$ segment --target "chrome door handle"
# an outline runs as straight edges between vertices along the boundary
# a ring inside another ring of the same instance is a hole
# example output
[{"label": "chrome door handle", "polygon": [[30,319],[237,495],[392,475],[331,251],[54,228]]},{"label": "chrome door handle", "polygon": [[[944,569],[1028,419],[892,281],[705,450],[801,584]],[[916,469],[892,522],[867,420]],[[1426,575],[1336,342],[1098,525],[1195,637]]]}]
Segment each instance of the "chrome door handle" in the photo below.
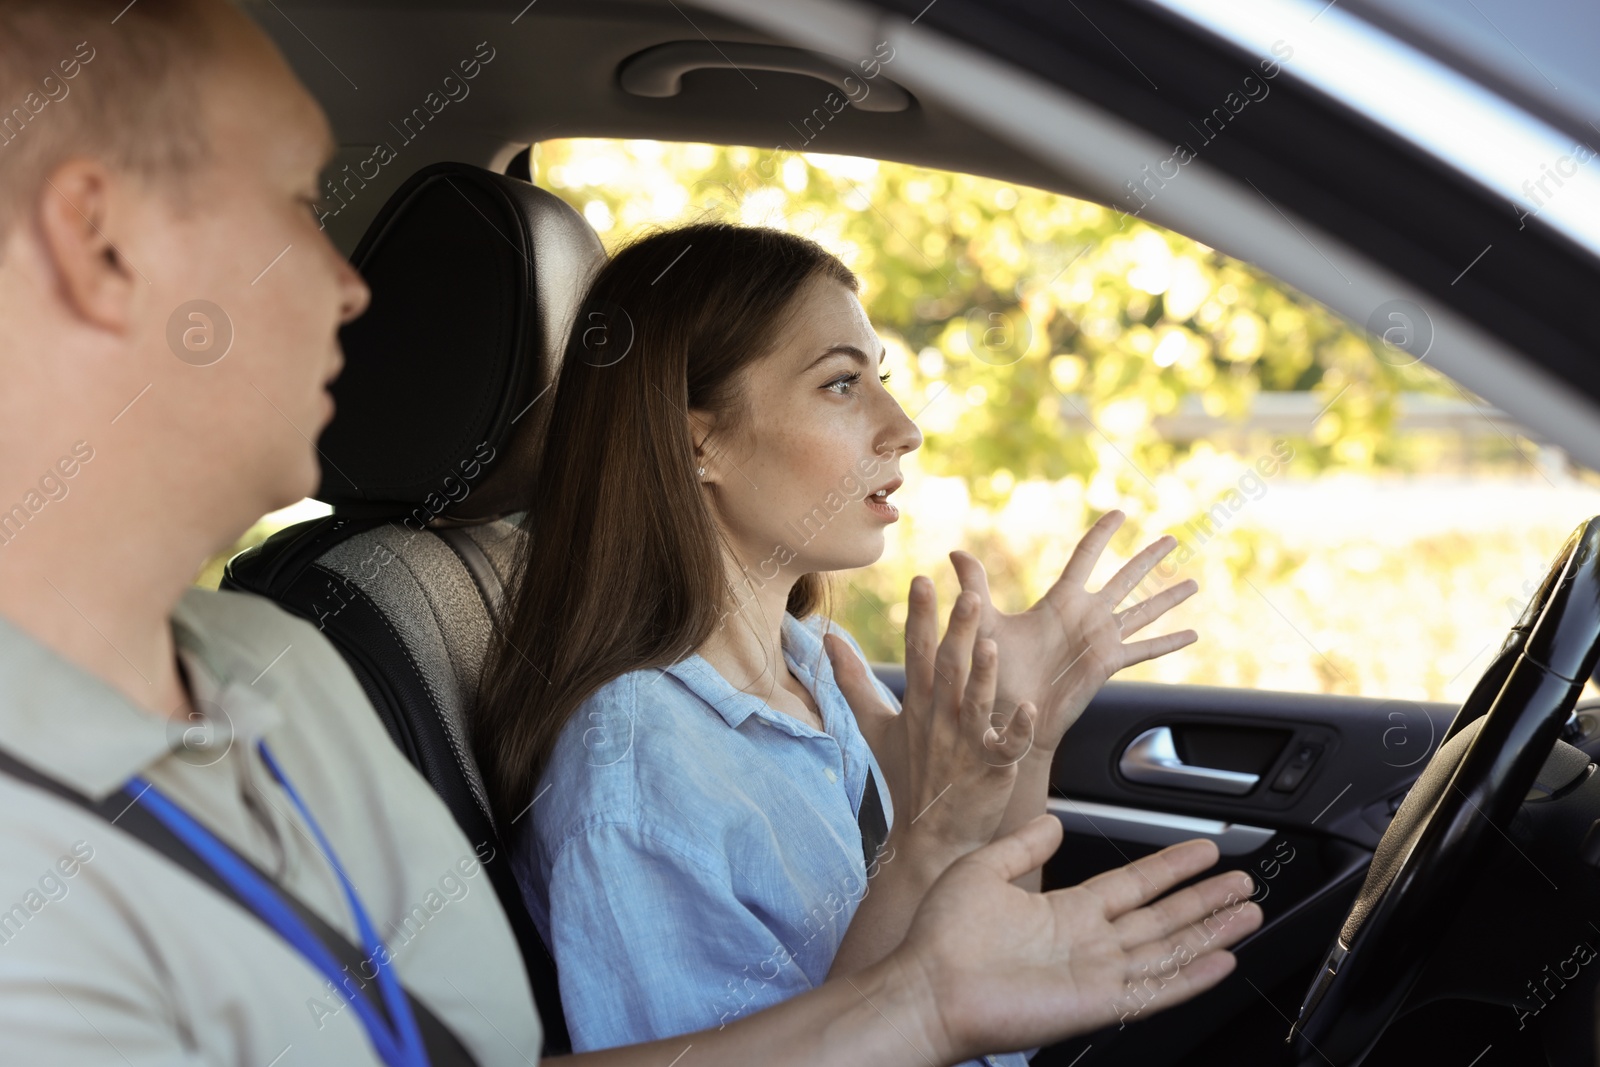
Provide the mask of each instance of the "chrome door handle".
[{"label": "chrome door handle", "polygon": [[1120,759],[1119,768],[1123,776],[1133,782],[1237,796],[1246,794],[1258,784],[1261,775],[1185,764],[1178,755],[1170,727],[1162,726],[1144,731],[1130,743]]}]

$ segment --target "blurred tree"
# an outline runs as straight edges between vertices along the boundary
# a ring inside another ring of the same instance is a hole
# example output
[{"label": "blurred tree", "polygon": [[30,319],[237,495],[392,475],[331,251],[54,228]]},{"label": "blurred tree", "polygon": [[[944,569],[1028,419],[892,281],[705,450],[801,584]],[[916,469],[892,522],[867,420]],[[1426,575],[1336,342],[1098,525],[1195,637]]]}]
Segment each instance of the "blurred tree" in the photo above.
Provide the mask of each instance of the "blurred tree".
[{"label": "blurred tree", "polygon": [[[713,218],[784,228],[811,237],[840,256],[863,280],[862,302],[887,346],[891,390],[925,433],[926,445],[904,462],[903,512],[879,564],[835,576],[830,613],[856,636],[871,659],[901,659],[907,582],[914,573],[932,574],[944,606],[956,592],[944,553],[961,546],[983,558],[1002,609],[1019,611],[1054,581],[1084,526],[1113,506],[1130,515],[1111,552],[1123,555],[1164,532],[1195,548],[1193,559],[1161,582],[1197,577],[1203,593],[1170,617],[1168,629],[1196,626],[1203,641],[1196,649],[1127,672],[1148,679],[1460,699],[1475,680],[1471,668],[1526,598],[1509,576],[1536,574],[1570,528],[1575,501],[1535,514],[1530,504],[1484,509],[1470,533],[1425,534],[1409,542],[1260,525],[1256,510],[1213,538],[1194,531],[1275,442],[1242,434],[1191,441],[1164,436],[1159,420],[1188,408],[1221,418],[1242,417],[1262,390],[1311,396],[1304,430],[1288,436],[1294,476],[1362,474],[1358,520],[1384,473],[1438,471],[1464,451],[1460,434],[1392,433],[1402,392],[1464,395],[1431,367],[1407,360],[1267,274],[1195,242],[1102,206],[999,181],[859,158],[653,141],[565,140],[535,146],[534,180],[577,206],[611,250],[648,229]],[[1469,458],[1474,465],[1531,474],[1529,443],[1490,433]],[[241,539],[236,552],[316,509],[269,515]],[[1437,605],[1424,624],[1374,628],[1374,618],[1404,618],[1421,602]],[[214,585],[230,552],[208,562],[198,582]],[[1315,483],[1315,496],[1335,491],[1332,478]]]},{"label": "blurred tree", "polygon": [[[1190,447],[1163,439],[1153,421],[1192,395],[1213,415],[1243,417],[1258,390],[1310,391],[1333,405],[1295,446],[1297,465],[1309,471],[1402,463],[1388,432],[1402,390],[1458,394],[1430,368],[1377,357],[1382,344],[1264,273],[1196,242],[1098,205],[989,179],[863,159],[692,144],[570,140],[541,143],[536,149],[536,180],[581,209],[611,249],[647,228],[710,217],[777,226],[814,238],[844,259],[863,280],[863,303],[878,330],[904,350],[892,384],[909,412],[925,407],[926,471],[965,477],[976,500],[1002,507],[1012,486],[1025,479],[1093,478],[1103,463],[1093,435],[1065,434],[1065,418],[1088,419],[1137,469],[1162,470]],[[1119,489],[1138,494],[1142,478],[1119,472]]]},{"label": "blurred tree", "polygon": [[[1050,530],[1051,541],[1023,549],[998,529],[1020,484],[1077,482],[1083,487],[1073,519],[1086,523],[1112,506],[1123,507],[1132,519],[1112,547],[1121,552],[1163,532],[1173,515],[1157,483],[1208,443],[1168,440],[1155,423],[1190,398],[1212,416],[1243,418],[1261,390],[1308,392],[1327,410],[1291,440],[1295,471],[1400,469],[1411,461],[1390,432],[1402,391],[1461,395],[1431,367],[1379,356],[1384,345],[1261,271],[1188,239],[1097,204],[994,180],[860,158],[695,144],[575,139],[540,143],[534,151],[534,179],[580,209],[611,250],[651,229],[712,218],[778,227],[811,237],[840,256],[862,278],[862,302],[888,349],[889,387],[925,433],[917,463],[926,475],[959,478],[985,522],[960,532],[963,548],[981,549],[1003,608],[1020,609],[1052,580],[1079,532],[1069,527]],[[900,659],[906,583],[913,573],[930,571],[926,519],[906,513],[900,522],[901,556],[843,577],[832,614],[855,633],[873,659]],[[1255,568],[1260,552],[1250,539],[1212,553],[1235,576]],[[954,592],[953,578],[936,575],[945,603]],[[1246,446],[1251,456],[1272,448],[1265,437]]]}]

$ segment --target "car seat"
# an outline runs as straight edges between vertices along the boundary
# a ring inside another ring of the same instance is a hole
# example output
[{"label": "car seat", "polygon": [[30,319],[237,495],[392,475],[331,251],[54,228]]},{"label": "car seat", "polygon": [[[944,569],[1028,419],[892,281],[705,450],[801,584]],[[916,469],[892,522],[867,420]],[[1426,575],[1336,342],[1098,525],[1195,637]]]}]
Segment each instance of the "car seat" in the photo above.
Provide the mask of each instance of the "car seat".
[{"label": "car seat", "polygon": [[491,619],[511,579],[520,531],[514,519],[531,474],[568,330],[590,279],[606,257],[596,233],[570,205],[525,181],[459,163],[439,163],[413,174],[383,207],[351,258],[372,290],[370,309],[341,331],[346,367],[332,389],[338,410],[318,443],[323,477],[316,498],[332,506],[333,514],[287,528],[229,561],[221,587],[264,595],[319,627],[349,662],[397,746],[430,782],[481,856],[517,939],[544,1024],[546,1056],[570,1050],[553,962],[524,906],[467,737],[467,720],[491,634]]}]

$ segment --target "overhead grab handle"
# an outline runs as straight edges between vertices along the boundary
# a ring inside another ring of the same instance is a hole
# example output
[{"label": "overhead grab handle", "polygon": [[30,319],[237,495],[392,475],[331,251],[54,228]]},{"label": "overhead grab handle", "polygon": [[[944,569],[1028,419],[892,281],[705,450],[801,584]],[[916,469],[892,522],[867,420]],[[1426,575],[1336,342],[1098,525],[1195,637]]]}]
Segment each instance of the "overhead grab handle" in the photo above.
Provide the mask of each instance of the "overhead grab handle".
[{"label": "overhead grab handle", "polygon": [[632,95],[665,99],[680,93],[683,76],[690,71],[708,69],[761,70],[806,75],[832,85],[858,110],[873,112],[899,112],[910,108],[911,95],[882,75],[880,63],[874,59],[871,75],[829,55],[791,47],[737,42],[681,41],[654,46],[629,57],[618,70],[621,87]]}]

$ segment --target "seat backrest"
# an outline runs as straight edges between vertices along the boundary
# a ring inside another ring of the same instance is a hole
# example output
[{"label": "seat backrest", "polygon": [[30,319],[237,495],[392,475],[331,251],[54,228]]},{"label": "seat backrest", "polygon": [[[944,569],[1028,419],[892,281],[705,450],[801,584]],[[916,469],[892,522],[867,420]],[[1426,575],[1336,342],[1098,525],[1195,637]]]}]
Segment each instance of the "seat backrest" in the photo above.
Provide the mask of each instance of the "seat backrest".
[{"label": "seat backrest", "polygon": [[468,738],[467,725],[497,611],[514,574],[522,534],[514,516],[535,464],[548,400],[574,314],[605,253],[592,228],[566,203],[529,183],[462,164],[443,163],[418,171],[388,201],[351,258],[373,291],[369,311],[341,332],[346,367],[333,389],[338,412],[319,442],[323,476],[318,498],[333,506],[333,515],[287,528],[229,562],[222,587],[262,594],[317,625],[348,661],[398,747],[435,788],[479,854],[518,940],[544,1025],[546,1056],[570,1050],[553,963],[526,910]]}]

